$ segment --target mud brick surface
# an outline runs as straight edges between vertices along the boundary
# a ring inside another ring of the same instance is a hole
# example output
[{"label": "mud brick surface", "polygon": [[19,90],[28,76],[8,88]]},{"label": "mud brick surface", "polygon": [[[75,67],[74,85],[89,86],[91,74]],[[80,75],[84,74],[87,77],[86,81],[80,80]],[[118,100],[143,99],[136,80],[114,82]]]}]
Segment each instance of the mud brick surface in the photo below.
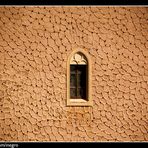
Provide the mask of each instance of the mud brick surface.
[{"label": "mud brick surface", "polygon": [[[0,7],[0,141],[148,141],[148,7],[83,7],[65,6],[51,7],[35,6],[3,7]],[[92,95],[93,105],[90,107],[66,107],[66,96],[67,90],[66,86],[67,68],[67,61],[69,54],[76,48],[80,48],[85,49],[90,56],[92,63]]]}]

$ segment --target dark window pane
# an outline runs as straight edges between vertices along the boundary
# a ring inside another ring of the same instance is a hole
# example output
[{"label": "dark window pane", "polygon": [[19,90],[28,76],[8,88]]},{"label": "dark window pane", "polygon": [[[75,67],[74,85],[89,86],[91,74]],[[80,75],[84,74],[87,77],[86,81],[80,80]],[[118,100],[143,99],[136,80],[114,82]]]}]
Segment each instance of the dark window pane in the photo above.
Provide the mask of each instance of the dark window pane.
[{"label": "dark window pane", "polygon": [[78,88],[79,87],[81,87],[81,75],[79,73],[77,76],[78,81],[77,79]]},{"label": "dark window pane", "polygon": [[86,65],[79,65],[78,68],[78,87],[85,87],[86,85]]},{"label": "dark window pane", "polygon": [[70,94],[71,98],[77,98],[76,88],[70,88]]},{"label": "dark window pane", "polygon": [[76,87],[76,75],[75,74],[71,74],[70,77],[70,86],[72,87]]},{"label": "dark window pane", "polygon": [[87,65],[70,65],[70,97],[73,99],[79,98],[84,99],[86,99],[86,81]]},{"label": "dark window pane", "polygon": [[84,88],[78,88],[78,98],[86,99],[86,89]]},{"label": "dark window pane", "polygon": [[70,65],[70,73],[76,73],[76,71],[77,65]]},{"label": "dark window pane", "polygon": [[85,87],[86,85],[86,75],[82,74],[78,74],[77,78],[78,80],[78,87]]},{"label": "dark window pane", "polygon": [[86,65],[78,65],[77,67],[78,73],[84,74],[83,73],[85,74],[86,70]]},{"label": "dark window pane", "polygon": [[81,65],[79,65],[77,66],[78,74],[81,74],[83,70],[83,66]]}]

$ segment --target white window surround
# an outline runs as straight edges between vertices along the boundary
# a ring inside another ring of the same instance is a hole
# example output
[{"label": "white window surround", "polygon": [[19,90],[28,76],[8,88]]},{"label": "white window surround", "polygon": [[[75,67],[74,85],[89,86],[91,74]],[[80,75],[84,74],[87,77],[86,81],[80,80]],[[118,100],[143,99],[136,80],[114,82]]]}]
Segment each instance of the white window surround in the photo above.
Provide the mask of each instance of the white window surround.
[{"label": "white window surround", "polygon": [[[92,106],[92,102],[91,89],[91,62],[90,57],[86,50],[85,50],[81,48],[76,48],[78,49],[74,49],[70,55],[69,55],[67,63],[67,106]],[[86,65],[88,66],[87,75],[87,89],[88,87],[87,96],[87,100],[81,99],[71,99],[70,96],[70,64],[75,64]]]}]

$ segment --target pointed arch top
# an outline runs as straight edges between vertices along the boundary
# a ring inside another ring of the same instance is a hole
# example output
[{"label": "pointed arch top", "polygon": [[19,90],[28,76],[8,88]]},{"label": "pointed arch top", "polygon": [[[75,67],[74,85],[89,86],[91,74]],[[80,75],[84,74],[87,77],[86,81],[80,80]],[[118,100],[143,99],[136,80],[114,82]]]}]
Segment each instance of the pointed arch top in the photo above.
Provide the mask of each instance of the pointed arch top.
[{"label": "pointed arch top", "polygon": [[90,59],[88,54],[87,51],[81,48],[76,48],[78,49],[74,49],[72,53],[69,55],[68,62],[70,64],[76,64],[85,65],[89,65],[90,63]]}]

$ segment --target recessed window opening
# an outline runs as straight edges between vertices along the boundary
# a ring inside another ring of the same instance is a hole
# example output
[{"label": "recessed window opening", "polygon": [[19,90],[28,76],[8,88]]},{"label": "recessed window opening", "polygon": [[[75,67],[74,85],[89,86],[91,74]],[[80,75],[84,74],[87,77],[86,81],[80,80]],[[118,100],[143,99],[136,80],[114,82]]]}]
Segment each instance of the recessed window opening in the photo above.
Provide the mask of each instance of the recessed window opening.
[{"label": "recessed window opening", "polygon": [[84,54],[85,51],[81,49],[81,50],[79,49],[72,53],[68,61],[67,68],[68,68],[67,75],[67,105],[76,106],[88,106],[91,104],[90,93],[90,62],[86,56],[87,53]]},{"label": "recessed window opening", "polygon": [[87,65],[70,65],[70,98],[73,99],[82,99],[87,100],[87,96],[86,94],[87,88],[85,87],[87,87],[86,83],[86,79]]}]

